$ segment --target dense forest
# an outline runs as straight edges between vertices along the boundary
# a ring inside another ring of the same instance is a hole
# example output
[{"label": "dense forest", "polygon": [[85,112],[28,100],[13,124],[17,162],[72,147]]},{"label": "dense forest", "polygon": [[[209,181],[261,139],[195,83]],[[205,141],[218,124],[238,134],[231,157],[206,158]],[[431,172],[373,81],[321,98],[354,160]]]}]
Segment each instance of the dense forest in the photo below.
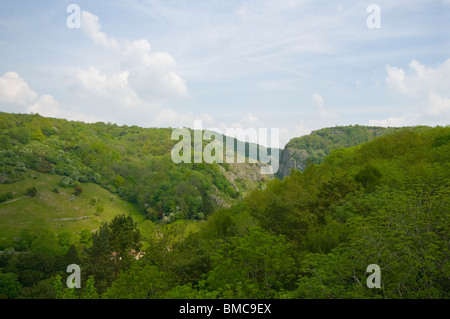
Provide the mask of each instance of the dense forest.
[{"label": "dense forest", "polygon": [[334,150],[340,148],[346,148],[358,145],[369,141],[377,137],[394,132],[397,128],[374,127],[370,126],[351,125],[349,126],[338,126],[312,131],[311,134],[291,139],[285,146],[282,152],[281,158],[280,169],[276,174],[280,179],[290,174],[291,169],[296,169],[303,170],[310,163],[319,164],[323,162],[325,156],[330,154]]},{"label": "dense forest", "polygon": [[[320,161],[309,161],[303,170],[295,170],[282,179],[248,178],[248,174],[237,174],[236,167],[216,164],[173,164],[168,154],[175,142],[170,139],[171,129],[146,129],[101,123],[89,124],[44,118],[37,115],[18,115],[2,113],[0,117],[1,187],[0,219],[20,203],[36,204],[46,196],[60,197],[70,191],[75,200],[98,206],[93,197],[98,187],[132,206],[100,224],[98,228],[74,232],[60,231],[56,228],[35,230],[24,227],[18,235],[0,234],[0,296],[4,298],[78,298],[82,299],[113,298],[390,298],[450,298],[449,240],[450,236],[450,127],[416,127],[396,129],[367,140],[357,140],[352,147],[328,146]],[[68,289],[66,266],[77,263],[81,270],[81,289]],[[371,289],[366,286],[367,266],[378,264],[381,270],[381,287]],[[23,193],[7,191],[22,182]],[[105,206],[99,217],[106,215],[109,206]]]}]

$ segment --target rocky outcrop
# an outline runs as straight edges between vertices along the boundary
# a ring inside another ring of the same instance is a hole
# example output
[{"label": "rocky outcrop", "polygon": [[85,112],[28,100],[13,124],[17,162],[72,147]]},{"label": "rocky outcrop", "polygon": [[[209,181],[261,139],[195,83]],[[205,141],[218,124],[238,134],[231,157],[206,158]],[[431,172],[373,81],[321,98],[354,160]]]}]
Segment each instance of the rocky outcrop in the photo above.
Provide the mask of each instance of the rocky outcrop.
[{"label": "rocky outcrop", "polygon": [[282,178],[289,175],[292,169],[304,170],[306,166],[307,160],[309,156],[305,149],[286,148],[282,153],[279,170],[277,176]]}]

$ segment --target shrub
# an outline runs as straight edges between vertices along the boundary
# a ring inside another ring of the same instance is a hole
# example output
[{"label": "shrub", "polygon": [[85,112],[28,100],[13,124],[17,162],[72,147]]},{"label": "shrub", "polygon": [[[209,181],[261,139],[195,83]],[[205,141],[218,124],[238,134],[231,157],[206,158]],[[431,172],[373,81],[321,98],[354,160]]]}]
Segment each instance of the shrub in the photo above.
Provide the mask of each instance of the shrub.
[{"label": "shrub", "polygon": [[15,167],[17,171],[26,172],[27,170],[27,169],[26,165],[22,162],[17,162],[16,167]]},{"label": "shrub", "polygon": [[98,205],[96,208],[96,215],[98,216],[103,212],[105,208],[104,205]]},{"label": "shrub", "polygon": [[31,197],[33,197],[37,195],[37,191],[36,187],[28,187],[26,190],[25,194]]},{"label": "shrub", "polygon": [[69,177],[63,177],[60,182],[60,186],[66,188],[72,186],[73,182]]},{"label": "shrub", "polygon": [[8,192],[4,194],[1,194],[0,197],[0,203],[11,199],[13,198],[13,196],[12,192]]},{"label": "shrub", "polygon": [[81,187],[80,186],[76,186],[74,189],[74,195],[79,196],[82,192],[83,191]]}]

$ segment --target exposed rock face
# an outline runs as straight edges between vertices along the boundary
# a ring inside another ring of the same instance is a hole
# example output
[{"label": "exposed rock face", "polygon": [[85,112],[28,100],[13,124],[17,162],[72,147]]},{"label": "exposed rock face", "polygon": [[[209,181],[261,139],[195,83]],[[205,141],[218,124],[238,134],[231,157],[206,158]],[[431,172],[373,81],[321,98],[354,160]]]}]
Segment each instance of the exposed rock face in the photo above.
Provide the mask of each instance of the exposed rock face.
[{"label": "exposed rock face", "polygon": [[267,181],[275,178],[274,174],[261,174],[261,167],[267,166],[269,165],[259,162],[257,163],[232,163],[228,164],[230,168],[229,170],[225,170],[222,166],[221,168],[224,174],[224,175],[231,184],[236,191],[239,190],[235,183],[239,180],[246,182],[249,184],[253,182]]},{"label": "exposed rock face", "polygon": [[309,156],[306,150],[300,149],[290,148],[286,148],[283,152],[281,158],[279,172],[277,176],[283,177],[288,176],[293,168],[300,170],[305,170],[307,160]]}]

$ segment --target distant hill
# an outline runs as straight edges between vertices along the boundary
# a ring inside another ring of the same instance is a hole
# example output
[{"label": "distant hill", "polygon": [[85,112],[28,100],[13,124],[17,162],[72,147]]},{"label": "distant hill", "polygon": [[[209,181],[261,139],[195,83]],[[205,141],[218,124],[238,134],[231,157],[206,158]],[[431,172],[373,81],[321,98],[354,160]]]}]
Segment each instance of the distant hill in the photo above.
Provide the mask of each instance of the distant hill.
[{"label": "distant hill", "polygon": [[49,174],[59,178],[59,188],[72,189],[78,185],[88,183],[96,184],[136,206],[139,211],[149,219],[168,222],[180,219],[202,219],[219,207],[227,207],[234,203],[251,190],[263,187],[266,180],[274,177],[260,174],[261,163],[226,164],[186,163],[178,165],[172,161],[171,150],[178,141],[171,140],[172,128],[142,128],[135,126],[120,126],[113,124],[100,122],[92,124],[61,119],[46,118],[39,115],[0,113],[0,183],[10,185],[28,179],[30,172]]},{"label": "distant hill", "polygon": [[334,149],[341,148],[347,148],[361,144],[383,135],[394,132],[398,128],[391,128],[364,126],[354,125],[356,126],[340,126],[320,129],[312,132],[308,135],[291,139],[285,147],[280,158],[280,168],[276,176],[282,178],[289,175],[292,169],[304,170],[308,163],[320,164],[326,155],[330,154]]}]

